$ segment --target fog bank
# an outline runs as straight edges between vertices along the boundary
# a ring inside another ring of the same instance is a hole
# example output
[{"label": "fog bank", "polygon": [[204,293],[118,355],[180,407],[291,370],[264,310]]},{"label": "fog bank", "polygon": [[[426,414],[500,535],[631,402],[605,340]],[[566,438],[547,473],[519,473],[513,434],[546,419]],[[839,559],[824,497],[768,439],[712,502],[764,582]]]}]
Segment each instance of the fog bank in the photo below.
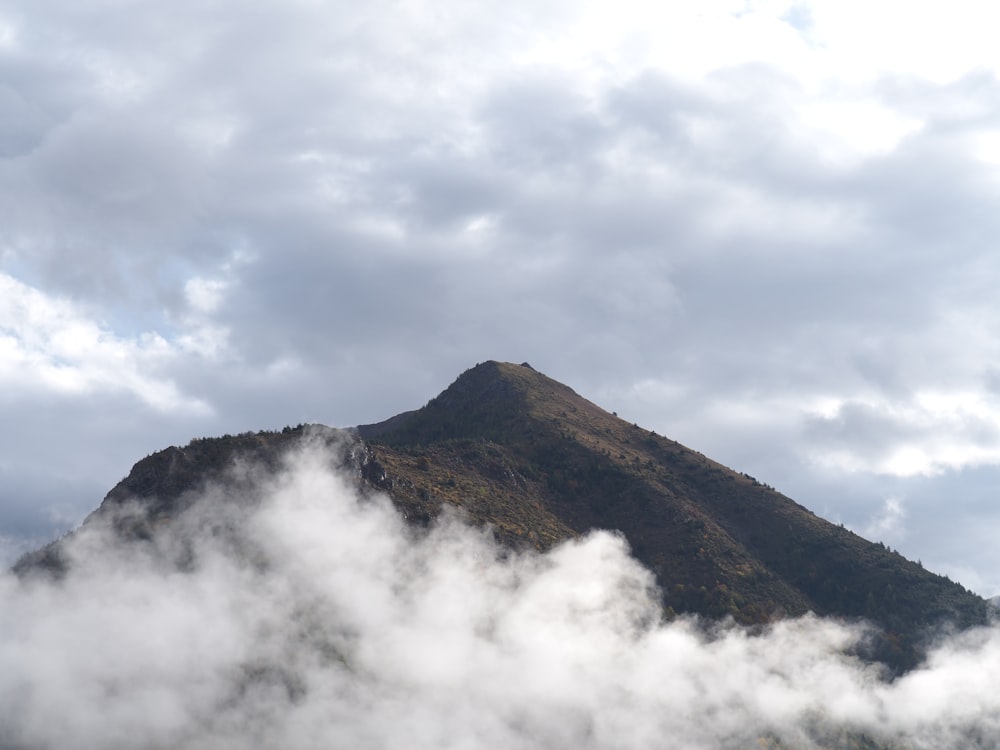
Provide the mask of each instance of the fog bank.
[{"label": "fog bank", "polygon": [[0,748],[544,748],[736,748],[777,739],[796,748],[843,740],[851,733],[894,739],[914,748],[967,748],[998,734],[1000,697],[991,681],[1000,671],[1000,632],[985,628],[940,643],[924,667],[892,682],[846,653],[866,634],[862,628],[810,617],[782,622],[755,636],[736,626],[703,627],[691,619],[661,622],[653,576],[632,559],[622,537],[601,531],[543,554],[511,553],[451,515],[426,532],[408,528],[384,496],[362,496],[319,446],[304,446],[278,475],[262,475],[253,467],[234,468],[235,482],[210,486],[186,513],[159,527],[149,541],[120,542],[106,523],[88,523],[69,543],[70,571],[62,581],[0,577]]}]

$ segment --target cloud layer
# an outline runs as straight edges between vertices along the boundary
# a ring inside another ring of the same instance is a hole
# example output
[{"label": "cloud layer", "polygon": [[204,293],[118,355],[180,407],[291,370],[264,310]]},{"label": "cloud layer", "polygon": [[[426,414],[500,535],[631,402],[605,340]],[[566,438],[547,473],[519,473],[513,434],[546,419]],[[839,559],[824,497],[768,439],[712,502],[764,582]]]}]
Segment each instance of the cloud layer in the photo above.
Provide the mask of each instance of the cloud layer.
[{"label": "cloud layer", "polygon": [[692,748],[744,747],[757,739],[779,738],[801,748],[855,734],[904,740],[912,748],[966,748],[970,737],[994,735],[1000,703],[989,681],[1000,663],[1000,633],[984,629],[941,643],[925,666],[892,683],[845,653],[866,634],[861,629],[810,617],[780,623],[755,636],[737,627],[705,628],[690,620],[661,623],[652,575],[632,559],[621,537],[600,531],[541,555],[503,551],[485,534],[449,517],[426,533],[408,529],[384,496],[359,497],[352,483],[329,466],[329,452],[306,445],[277,476],[238,466],[232,484],[209,486],[191,507],[145,542],[115,541],[108,522],[88,524],[69,547],[72,566],[64,581],[0,579],[0,746],[12,748],[280,747],[528,747],[643,748],[663,743]]}]

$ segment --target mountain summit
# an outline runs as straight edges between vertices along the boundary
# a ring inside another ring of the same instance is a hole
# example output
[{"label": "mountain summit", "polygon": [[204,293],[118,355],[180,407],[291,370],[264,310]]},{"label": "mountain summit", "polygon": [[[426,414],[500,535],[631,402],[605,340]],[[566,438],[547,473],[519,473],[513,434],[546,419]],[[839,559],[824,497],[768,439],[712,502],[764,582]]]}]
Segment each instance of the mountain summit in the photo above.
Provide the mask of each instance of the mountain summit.
[{"label": "mountain summit", "polygon": [[[141,460],[92,515],[96,519],[127,503],[144,510],[118,522],[125,537],[142,538],[150,528],[176,517],[195,490],[239,459],[269,466],[306,434],[322,436],[337,462],[348,467],[362,487],[387,493],[409,523],[426,527],[447,507],[492,531],[499,542],[510,547],[544,549],[594,529],[618,530],[627,540],[634,555],[655,574],[666,615],[691,613],[753,625],[805,613],[872,620],[884,630],[876,649],[878,657],[900,669],[918,661],[922,637],[944,623],[964,627],[986,622],[987,603],[961,586],[818,516],[765,484],[730,469],[670,439],[618,418],[528,365],[489,361],[471,368],[423,407],[377,423],[344,430],[315,426],[197,440],[183,448],[170,448]],[[60,569],[59,543],[22,559],[16,570]]]}]

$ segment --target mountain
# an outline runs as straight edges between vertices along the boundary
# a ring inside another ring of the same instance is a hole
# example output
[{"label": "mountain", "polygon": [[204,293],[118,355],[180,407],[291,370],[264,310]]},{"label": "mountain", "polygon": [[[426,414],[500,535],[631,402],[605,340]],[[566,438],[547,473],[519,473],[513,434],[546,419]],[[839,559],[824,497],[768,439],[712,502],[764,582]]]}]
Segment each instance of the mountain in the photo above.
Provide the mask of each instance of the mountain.
[{"label": "mountain", "polygon": [[[197,440],[182,448],[172,447],[139,461],[85,523],[113,514],[124,538],[147,539],[154,527],[179,515],[205,481],[221,476],[236,458],[263,466],[277,466],[282,454],[308,433],[326,440],[333,461],[347,467],[362,488],[387,493],[409,523],[425,527],[448,506],[475,524],[489,526],[498,540],[508,547],[544,549],[593,529],[616,529],[625,536],[635,557],[656,575],[667,617],[690,612],[712,618],[730,616],[742,624],[759,624],[805,613],[872,620],[883,629],[873,655],[899,670],[918,663],[925,634],[946,623],[962,628],[986,622],[987,603],[967,590],[886,548],[827,521],[756,479],[736,472],[668,438],[618,418],[529,366],[489,361],[473,367],[422,408],[383,421],[346,430],[304,425],[286,430]],[[65,564],[59,542],[23,558],[14,568],[23,575],[36,571],[58,572]]]}]

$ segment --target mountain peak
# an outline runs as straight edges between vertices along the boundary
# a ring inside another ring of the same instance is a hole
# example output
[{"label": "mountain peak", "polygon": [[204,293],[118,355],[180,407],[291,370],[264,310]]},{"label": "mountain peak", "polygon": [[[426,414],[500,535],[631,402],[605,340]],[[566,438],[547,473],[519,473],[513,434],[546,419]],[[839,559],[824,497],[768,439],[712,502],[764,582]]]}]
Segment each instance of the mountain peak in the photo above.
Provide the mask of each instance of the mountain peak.
[{"label": "mountain peak", "polygon": [[361,437],[367,439],[377,438],[389,440],[395,444],[423,444],[447,439],[484,438],[494,440],[506,440],[514,433],[526,427],[529,416],[554,404],[595,407],[566,386],[537,371],[526,362],[519,364],[489,360],[478,364],[462,373],[450,386],[419,410],[404,413],[380,423],[356,427]]},{"label": "mountain peak", "polygon": [[444,391],[430,402],[448,408],[460,408],[476,403],[518,401],[525,391],[533,385],[531,376],[538,376],[537,371],[508,363],[488,360],[465,371]]},{"label": "mountain peak", "polygon": [[536,370],[527,362],[517,364],[493,360],[487,360],[465,371],[443,392],[435,400],[442,400],[447,404],[459,403],[466,398],[492,399],[514,398],[525,395],[530,392],[545,392],[553,390],[561,390],[579,398],[571,389]]}]

